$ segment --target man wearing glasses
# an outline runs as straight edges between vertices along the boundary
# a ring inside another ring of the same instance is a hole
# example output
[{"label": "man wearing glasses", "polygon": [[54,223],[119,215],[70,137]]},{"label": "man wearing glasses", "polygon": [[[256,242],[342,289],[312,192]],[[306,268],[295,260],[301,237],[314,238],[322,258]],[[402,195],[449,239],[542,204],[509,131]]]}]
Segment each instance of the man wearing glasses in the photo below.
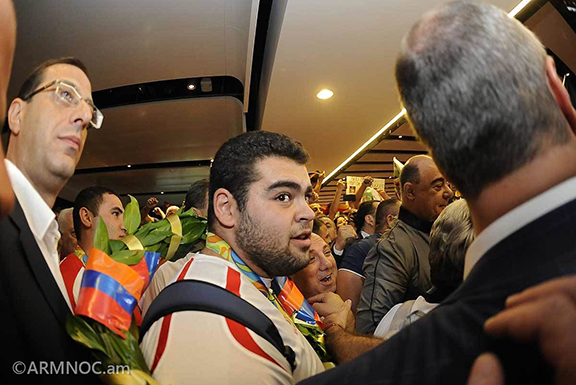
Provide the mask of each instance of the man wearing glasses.
[{"label": "man wearing glasses", "polygon": [[[59,268],[59,260],[56,248],[60,236],[54,214],[51,209],[59,193],[74,172],[83,150],[89,128],[100,128],[103,118],[101,113],[94,105],[91,98],[92,90],[85,65],[76,58],[62,58],[48,61],[37,67],[26,80],[8,109],[8,123],[10,130],[10,137],[5,163],[16,199],[14,210],[9,217],[0,221],[0,307],[4,316],[1,340],[10,348],[9,357],[2,357],[2,373],[10,373],[15,361],[22,361],[27,367],[44,361],[60,363],[88,361],[88,354],[67,335],[65,328],[66,317],[73,312]],[[82,378],[83,382],[96,382],[96,376]],[[63,383],[71,382],[72,378],[63,378],[54,382]]]}]

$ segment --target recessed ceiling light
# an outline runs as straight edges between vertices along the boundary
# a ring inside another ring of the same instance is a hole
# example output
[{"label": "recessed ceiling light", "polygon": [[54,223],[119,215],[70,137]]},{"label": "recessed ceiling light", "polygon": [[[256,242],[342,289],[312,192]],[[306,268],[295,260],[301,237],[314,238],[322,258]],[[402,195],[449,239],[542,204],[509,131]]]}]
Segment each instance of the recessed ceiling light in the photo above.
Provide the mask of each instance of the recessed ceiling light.
[{"label": "recessed ceiling light", "polygon": [[321,99],[328,99],[332,97],[334,93],[331,90],[327,89],[322,89],[317,95],[318,98]]},{"label": "recessed ceiling light", "polygon": [[126,166],[129,168],[133,167],[129,164]]},{"label": "recessed ceiling light", "polygon": [[162,195],[165,193],[163,191],[159,193]]},{"label": "recessed ceiling light", "polygon": [[194,90],[195,90],[196,86],[194,85],[196,84],[190,83],[187,85],[187,89],[191,91]]},{"label": "recessed ceiling light", "polygon": [[404,136],[400,135],[399,138],[400,139]]}]

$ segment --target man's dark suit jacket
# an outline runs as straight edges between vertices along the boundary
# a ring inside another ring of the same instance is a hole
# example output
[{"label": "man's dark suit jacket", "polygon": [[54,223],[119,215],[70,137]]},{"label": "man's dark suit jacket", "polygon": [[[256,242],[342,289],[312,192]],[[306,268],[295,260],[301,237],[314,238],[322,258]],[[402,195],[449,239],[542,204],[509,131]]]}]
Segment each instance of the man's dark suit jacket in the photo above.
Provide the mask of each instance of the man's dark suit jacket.
[{"label": "man's dark suit jacket", "polygon": [[[61,362],[73,362],[92,361],[89,352],[69,337],[65,329],[66,318],[71,312],[39,248],[28,224],[19,202],[16,203],[13,213],[7,218],[0,221],[0,307],[2,323],[1,329],[2,355],[0,374],[2,378],[11,378],[10,383],[20,383],[26,381],[41,383],[79,383],[99,383],[95,375],[84,375],[80,377],[51,375],[47,376],[29,375],[24,374],[14,377],[13,364],[17,361],[21,361],[29,368],[32,361],[40,373],[40,361],[54,362],[56,366]],[[81,371],[87,371],[87,366],[82,366]]]},{"label": "man's dark suit jacket", "polygon": [[461,287],[425,317],[405,328],[389,340],[354,360],[306,380],[301,383],[314,385],[329,384],[408,384],[417,385],[440,384],[465,384],[474,360],[483,352],[494,351],[503,362],[507,377],[506,384],[539,384],[554,383],[550,370],[541,358],[535,345],[516,344],[510,341],[491,340],[483,331],[483,325],[486,320],[503,309],[507,297],[544,281],[561,276],[576,274],[576,199],[533,221],[488,250],[473,268]]}]

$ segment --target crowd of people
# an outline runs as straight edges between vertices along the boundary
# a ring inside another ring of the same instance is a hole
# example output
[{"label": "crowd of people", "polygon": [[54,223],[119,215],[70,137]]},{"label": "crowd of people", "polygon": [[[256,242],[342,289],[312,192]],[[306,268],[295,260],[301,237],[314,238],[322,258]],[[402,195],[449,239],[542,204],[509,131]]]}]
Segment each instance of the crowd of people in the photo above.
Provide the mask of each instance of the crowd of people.
[{"label": "crowd of people", "polygon": [[[163,206],[152,196],[140,207],[141,225],[169,219],[177,212],[190,211],[207,220],[207,232],[179,258],[161,264],[133,313],[143,326],[140,349],[152,375],[160,384],[213,383],[329,384],[368,383],[397,384],[572,384],[576,382],[576,225],[576,111],[541,43],[526,27],[491,5],[456,0],[424,14],[403,40],[396,65],[396,82],[409,122],[432,154],[414,156],[405,163],[396,182],[397,196],[391,197],[384,191],[366,195],[373,181],[368,175],[348,205],[341,206],[345,183],[339,180],[333,201],[325,208],[317,202],[325,172],[308,172],[309,152],[296,140],[281,134],[263,131],[245,133],[227,141],[217,150],[208,178],[193,183],[183,203]],[[10,138],[0,171],[0,303],[4,314],[2,374],[11,375],[14,362],[90,361],[90,351],[75,343],[66,332],[66,318],[73,315],[98,224],[103,222],[112,241],[127,238],[122,199],[106,186],[89,186],[78,193],[72,207],[53,213],[55,199],[73,174],[91,127],[101,127],[103,116],[91,99],[91,83],[86,66],[74,57],[45,61],[31,73],[8,108],[5,100],[15,42],[15,17],[12,1],[0,0],[0,116],[6,112]],[[173,309],[169,312],[156,311],[168,296],[194,280],[225,291],[265,316],[282,346],[271,343],[253,324],[231,315],[238,302],[230,302],[228,311]],[[76,377],[61,375],[32,381],[66,383],[79,381]],[[100,378],[89,372],[80,383],[100,383]]]}]

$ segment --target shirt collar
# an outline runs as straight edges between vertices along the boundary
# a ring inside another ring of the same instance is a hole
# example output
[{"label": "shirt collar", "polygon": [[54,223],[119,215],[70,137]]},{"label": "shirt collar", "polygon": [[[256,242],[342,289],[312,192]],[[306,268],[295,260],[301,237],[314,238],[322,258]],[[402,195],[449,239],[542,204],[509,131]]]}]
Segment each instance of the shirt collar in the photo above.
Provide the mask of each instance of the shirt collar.
[{"label": "shirt collar", "polygon": [[468,249],[465,259],[464,274],[464,280],[480,258],[494,246],[526,225],[576,198],[576,177],[572,177],[524,203],[505,214],[492,223],[477,236]]},{"label": "shirt collar", "polygon": [[409,211],[403,206],[401,206],[399,212],[398,219],[402,221],[412,227],[418,230],[427,234],[430,233],[433,222],[426,221],[419,218]]},{"label": "shirt collar", "polygon": [[370,237],[371,234],[368,233],[362,230],[360,231],[362,238],[362,239]]},{"label": "shirt collar", "polygon": [[51,209],[43,199],[23,173],[9,160],[5,158],[5,163],[7,171],[13,190],[24,213],[27,221],[33,234],[42,240],[51,226],[55,220],[55,215]]}]

